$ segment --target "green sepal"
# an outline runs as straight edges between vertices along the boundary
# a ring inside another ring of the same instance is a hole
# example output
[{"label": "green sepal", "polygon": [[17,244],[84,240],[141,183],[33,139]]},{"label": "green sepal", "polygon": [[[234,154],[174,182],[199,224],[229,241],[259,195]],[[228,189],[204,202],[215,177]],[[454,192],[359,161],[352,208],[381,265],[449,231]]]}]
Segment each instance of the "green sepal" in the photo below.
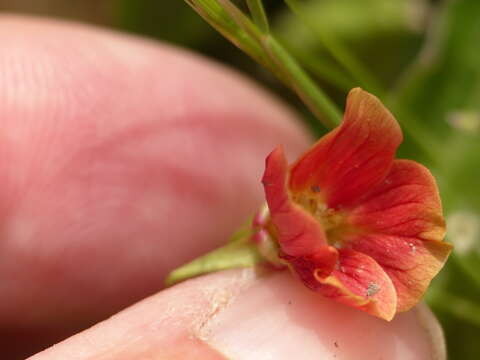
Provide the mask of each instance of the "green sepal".
[{"label": "green sepal", "polygon": [[188,263],[181,266],[170,273],[165,280],[166,286],[170,286],[187,279],[212,272],[229,269],[236,268],[250,267],[265,261],[258,251],[256,244],[251,240],[252,228],[243,228],[235,233],[227,244],[208,253]]}]

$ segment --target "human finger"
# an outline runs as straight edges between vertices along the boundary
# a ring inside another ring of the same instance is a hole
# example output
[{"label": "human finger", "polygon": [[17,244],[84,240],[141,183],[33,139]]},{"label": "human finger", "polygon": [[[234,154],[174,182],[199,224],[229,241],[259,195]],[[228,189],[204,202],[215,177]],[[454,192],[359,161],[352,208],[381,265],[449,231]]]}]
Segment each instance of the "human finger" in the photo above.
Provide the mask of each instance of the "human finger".
[{"label": "human finger", "polygon": [[67,358],[75,360],[118,360],[140,358],[185,359],[255,359],[259,360],[276,359],[310,359],[367,360],[374,359],[405,360],[442,360],[446,358],[442,332],[436,320],[425,305],[419,305],[409,312],[398,314],[393,321],[387,322],[354,309],[329,300],[307,289],[286,272],[280,272],[257,275],[251,269],[227,271],[191,280],[155,295],[137,304],[106,321],[67,340],[31,358],[31,360],[58,360]]},{"label": "human finger", "polygon": [[[67,334],[90,325],[161,288],[165,274],[174,267],[224,242],[230,234],[261,202],[260,180],[265,155],[278,143],[284,143],[292,154],[300,151],[307,142],[307,136],[294,122],[295,116],[276,100],[235,72],[186,51],[134,37],[79,25],[39,19],[2,16],[0,30],[0,115],[2,130],[0,134],[0,188],[2,231],[0,246],[0,330],[5,348],[13,346],[14,340],[32,333],[41,344],[42,335],[52,341],[51,333],[60,332]],[[21,341],[19,347],[24,348],[26,341]]]}]

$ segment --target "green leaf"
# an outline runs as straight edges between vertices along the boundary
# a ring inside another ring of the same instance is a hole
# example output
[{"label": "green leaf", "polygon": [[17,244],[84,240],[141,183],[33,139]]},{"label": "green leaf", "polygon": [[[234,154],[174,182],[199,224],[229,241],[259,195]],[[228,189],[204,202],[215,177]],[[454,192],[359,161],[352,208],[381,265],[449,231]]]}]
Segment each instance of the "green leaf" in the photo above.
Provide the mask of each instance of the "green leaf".
[{"label": "green leaf", "polygon": [[225,245],[206,254],[172,271],[167,277],[165,283],[167,287],[187,279],[212,272],[234,268],[251,267],[266,260],[258,252],[256,244],[250,241],[251,229],[245,228],[234,234],[230,242]]},{"label": "green leaf", "polygon": [[269,32],[269,26],[268,19],[265,12],[263,5],[262,0],[247,0],[247,3],[252,16],[255,23],[259,28],[262,32],[267,33]]}]

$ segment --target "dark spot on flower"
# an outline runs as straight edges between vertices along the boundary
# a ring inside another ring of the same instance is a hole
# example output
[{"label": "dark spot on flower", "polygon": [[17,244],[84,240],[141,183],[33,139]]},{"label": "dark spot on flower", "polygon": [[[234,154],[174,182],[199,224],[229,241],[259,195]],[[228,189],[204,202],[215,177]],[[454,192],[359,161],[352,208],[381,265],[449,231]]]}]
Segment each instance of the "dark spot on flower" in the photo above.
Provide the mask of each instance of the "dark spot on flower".
[{"label": "dark spot on flower", "polygon": [[320,187],[318,185],[315,185],[311,187],[311,191],[315,193],[321,192],[319,191],[321,190]]},{"label": "dark spot on flower", "polygon": [[336,340],[334,343],[334,345],[337,349],[339,346]]},{"label": "dark spot on flower", "polygon": [[372,282],[368,285],[366,293],[367,298],[368,297],[370,297],[374,295],[379,292],[380,288],[381,287],[377,284]]}]

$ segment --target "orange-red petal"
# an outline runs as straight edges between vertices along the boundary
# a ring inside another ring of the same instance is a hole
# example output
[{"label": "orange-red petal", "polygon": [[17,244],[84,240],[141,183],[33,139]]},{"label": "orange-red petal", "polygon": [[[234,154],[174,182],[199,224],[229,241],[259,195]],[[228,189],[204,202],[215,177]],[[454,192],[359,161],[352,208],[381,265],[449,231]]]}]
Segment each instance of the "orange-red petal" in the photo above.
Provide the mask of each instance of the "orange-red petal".
[{"label": "orange-red petal", "polygon": [[308,213],[298,205],[292,202],[287,186],[288,180],[288,165],[282,148],[278,147],[266,158],[266,169],[262,180],[270,213],[272,223],[275,229],[275,235],[283,253],[293,256],[311,255],[320,251],[327,246],[326,236],[320,224]]},{"label": "orange-red petal", "polygon": [[392,115],[376,97],[357,87],[351,90],[347,98],[346,110],[342,124],[337,128],[322,138],[305,154],[291,168],[290,187],[291,192],[302,192],[313,188],[321,192],[329,207],[334,208],[353,205],[367,190],[383,181],[391,167],[396,150],[402,140],[402,134],[398,124]]},{"label": "orange-red petal", "polygon": [[323,279],[319,277],[318,280],[325,285],[320,292],[327,296],[333,298],[337,301],[357,308],[375,316],[379,317],[388,321],[394,317],[396,311],[397,295],[392,281],[382,268],[373,259],[366,255],[350,249],[341,249],[339,252],[339,264],[329,277]]},{"label": "orange-red petal", "polygon": [[339,302],[359,309],[386,320],[391,320],[395,314],[397,298],[395,289],[391,280],[382,268],[373,259],[366,255],[350,249],[340,249],[337,263],[334,269],[330,274],[326,274],[322,271],[324,258],[312,256],[308,257],[287,257],[286,259],[291,265],[292,270],[297,274],[305,285],[311,289],[318,292],[327,297]]},{"label": "orange-red petal", "polygon": [[347,241],[348,246],[372,257],[382,267],[391,278],[396,288],[398,296],[398,311],[406,311],[417,303],[424,293],[433,277],[437,274],[444,264],[451,250],[451,245],[442,241],[445,233],[445,228],[440,199],[434,178],[426,168],[416,162],[407,160],[395,160],[391,170],[383,182],[373,189],[363,198],[362,203],[352,211],[349,217],[349,223],[360,230]]}]

